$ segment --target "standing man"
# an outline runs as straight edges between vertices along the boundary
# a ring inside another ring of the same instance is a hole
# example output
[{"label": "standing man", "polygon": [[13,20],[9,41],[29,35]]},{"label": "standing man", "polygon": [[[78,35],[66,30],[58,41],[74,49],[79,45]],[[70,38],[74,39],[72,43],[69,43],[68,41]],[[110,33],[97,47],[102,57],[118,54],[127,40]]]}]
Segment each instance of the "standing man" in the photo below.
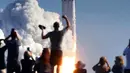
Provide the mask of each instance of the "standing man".
[{"label": "standing man", "polygon": [[130,40],[129,38],[129,43],[125,50],[124,51],[123,55],[126,56],[126,63],[127,61],[126,66],[124,72],[125,73],[130,73]]},{"label": "standing man", "polygon": [[54,66],[57,65],[57,73],[61,72],[58,70],[60,70],[60,66],[62,63],[62,56],[63,54],[61,49],[61,45],[63,37],[65,33],[70,27],[70,23],[66,16],[64,15],[61,17],[64,18],[66,21],[67,25],[63,30],[59,31],[59,23],[57,22],[54,23],[53,28],[54,26],[54,31],[47,33],[49,34],[44,35],[44,29],[43,31],[44,27],[40,29],[42,29],[42,35],[41,33],[42,39],[50,38],[51,46],[51,50],[50,63],[52,67],[52,73],[54,73]]},{"label": "standing man", "polygon": [[20,44],[19,39],[17,35],[16,30],[13,28],[12,27],[11,34],[4,40],[6,44],[6,46],[8,50],[7,64],[7,73],[11,73],[15,72],[16,73],[20,73],[20,65],[18,60],[19,52],[19,48]]}]

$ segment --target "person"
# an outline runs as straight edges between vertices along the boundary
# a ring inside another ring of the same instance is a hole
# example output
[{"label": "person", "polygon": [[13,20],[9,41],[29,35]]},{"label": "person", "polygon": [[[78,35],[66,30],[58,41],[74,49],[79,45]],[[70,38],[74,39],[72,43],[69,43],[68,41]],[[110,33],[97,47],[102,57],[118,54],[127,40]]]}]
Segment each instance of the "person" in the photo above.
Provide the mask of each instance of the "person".
[{"label": "person", "polygon": [[30,52],[31,53],[33,52],[30,50],[30,46],[29,48],[28,46],[26,51]]},{"label": "person", "polygon": [[126,56],[126,63],[127,61],[126,66],[124,72],[125,73],[130,73],[130,40],[129,38],[129,43],[125,50],[124,49],[123,55]]},{"label": "person", "polygon": [[32,56],[32,50],[31,52],[30,47],[27,47],[27,50],[24,52],[28,52],[30,55],[30,59],[34,61],[35,61],[33,57]]},{"label": "person", "polygon": [[110,71],[110,67],[108,63],[106,58],[105,57],[101,57],[98,63],[94,66],[93,67],[93,71],[94,69],[95,73],[109,73]]},{"label": "person", "polygon": [[37,63],[34,68],[34,73],[37,71],[39,73],[51,73],[51,69],[50,60],[50,53],[48,48],[44,48],[44,49],[41,56],[40,57]]},{"label": "person", "polygon": [[87,73],[87,70],[83,68],[86,66],[84,65],[86,64],[84,64],[80,61],[78,61],[75,66],[76,69],[75,69],[73,73]]},{"label": "person", "polygon": [[50,38],[51,46],[51,52],[50,63],[52,67],[52,73],[54,73],[54,66],[57,65],[57,68],[56,73],[59,73],[60,71],[60,66],[62,63],[62,53],[63,55],[61,48],[62,39],[65,33],[70,27],[70,23],[68,19],[67,20],[67,16],[63,15],[62,18],[64,18],[66,20],[67,24],[67,25],[64,29],[60,31],[59,28],[59,24],[60,23],[56,22],[53,24],[54,30],[55,31],[50,32],[45,35],[44,36],[44,32],[42,28],[42,35],[41,33],[42,39]]},{"label": "person", "polygon": [[20,73],[20,66],[18,58],[19,54],[19,48],[20,44],[18,36],[16,30],[13,28],[12,27],[11,33],[8,37],[4,39],[4,41],[8,50],[7,64],[7,73],[14,73],[12,72]]},{"label": "person", "polygon": [[2,39],[0,42],[0,73],[5,73],[6,66],[5,61],[5,55],[4,55],[7,48],[5,47],[7,46],[2,46]]},{"label": "person", "polygon": [[122,56],[116,56],[115,59],[115,63],[112,69],[112,72],[115,73],[123,73],[124,69],[124,62]]},{"label": "person", "polygon": [[[35,65],[35,60],[33,59],[32,54],[31,52],[25,51],[24,55],[24,59],[21,60],[22,68],[22,69],[21,73],[33,73],[33,69],[32,71],[33,67],[34,63]],[[30,58],[31,58],[31,59],[30,60]]]}]

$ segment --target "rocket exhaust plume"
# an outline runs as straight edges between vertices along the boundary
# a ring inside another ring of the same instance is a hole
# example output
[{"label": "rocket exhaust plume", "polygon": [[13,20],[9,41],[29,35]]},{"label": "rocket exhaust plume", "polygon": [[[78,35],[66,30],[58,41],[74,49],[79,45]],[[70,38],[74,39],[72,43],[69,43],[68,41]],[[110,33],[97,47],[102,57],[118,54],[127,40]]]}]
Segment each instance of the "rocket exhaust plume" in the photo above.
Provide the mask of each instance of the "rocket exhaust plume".
[{"label": "rocket exhaust plume", "polygon": [[[62,0],[62,13],[63,15],[67,15],[67,16],[69,20],[71,25],[72,37],[72,51],[68,52],[72,54],[71,55],[69,54],[70,55],[65,55],[63,59],[63,63],[61,73],[67,73],[65,72],[69,73],[73,73],[74,68],[75,70],[75,66],[76,52],[77,47],[76,40],[76,22],[75,7],[75,0]],[[64,20],[63,23],[64,25]]]},{"label": "rocket exhaust plume", "polygon": [[[9,35],[10,31],[12,28],[16,28],[17,32],[18,32],[21,38],[21,44],[22,42],[20,49],[20,59],[23,58],[23,54],[27,47],[31,47],[30,48],[36,57],[37,56],[42,52],[42,48],[46,48],[45,47],[49,48],[50,46],[50,41],[49,39],[45,40],[42,40],[41,37],[41,31],[38,26],[41,24],[46,27],[45,32],[46,33],[53,31],[53,23],[56,21],[60,23],[60,30],[63,29],[64,25],[63,27],[62,23],[59,18],[60,18],[60,15],[54,12],[45,11],[43,8],[39,7],[37,0],[15,0],[15,1],[7,5],[8,6],[4,9],[1,9],[0,12],[0,30],[1,28],[5,35],[6,36]],[[65,73],[67,70],[66,64],[71,63],[69,64],[73,66],[70,66],[70,71],[68,67],[68,73],[72,73],[73,70],[71,69],[74,69],[75,58],[76,48],[76,42],[75,21],[75,9],[71,10],[71,12],[66,13],[66,10],[63,8],[63,14],[67,15],[69,19],[71,24],[72,24],[72,29],[67,31],[67,32],[64,36],[62,44],[61,44],[64,55],[63,63],[62,68],[62,73]],[[74,4],[69,3],[71,6],[70,8],[75,8],[72,6],[75,6],[74,3],[74,0],[71,1],[73,1],[72,3]],[[69,0],[63,0],[64,3],[66,3],[65,1],[69,2],[67,1]],[[70,13],[73,12],[74,14],[67,14]],[[63,6],[64,7],[66,8],[67,7]],[[2,34],[1,32],[0,35]]]}]

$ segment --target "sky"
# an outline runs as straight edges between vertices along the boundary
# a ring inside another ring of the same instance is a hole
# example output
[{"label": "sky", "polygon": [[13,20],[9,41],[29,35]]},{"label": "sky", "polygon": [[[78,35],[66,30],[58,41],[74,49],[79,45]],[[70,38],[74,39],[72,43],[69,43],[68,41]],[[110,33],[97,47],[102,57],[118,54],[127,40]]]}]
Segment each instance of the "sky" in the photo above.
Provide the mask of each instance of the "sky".
[{"label": "sky", "polygon": [[[76,11],[77,37],[78,51],[77,49],[78,58],[83,61],[86,65],[86,67],[90,73],[94,73],[91,68],[92,66],[96,64],[101,56],[106,56],[111,66],[113,65],[115,56],[122,55],[123,51],[126,47],[128,44],[128,40],[130,37],[130,8],[130,0],[76,0]],[[47,11],[50,11],[59,13],[61,16],[61,2],[60,0],[56,0],[52,2],[51,1],[53,0],[37,0],[39,1],[39,5]],[[1,0],[0,3],[0,8],[4,8],[11,2],[15,0],[13,0]],[[125,60],[125,57],[124,58]]]}]

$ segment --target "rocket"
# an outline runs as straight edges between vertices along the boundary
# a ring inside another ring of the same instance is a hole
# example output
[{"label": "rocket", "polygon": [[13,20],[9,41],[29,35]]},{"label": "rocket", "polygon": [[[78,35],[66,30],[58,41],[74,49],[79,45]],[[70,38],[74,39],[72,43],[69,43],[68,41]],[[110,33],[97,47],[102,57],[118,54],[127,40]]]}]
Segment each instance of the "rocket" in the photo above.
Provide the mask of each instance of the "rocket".
[{"label": "rocket", "polygon": [[[62,0],[62,14],[67,16],[69,20],[71,25],[72,35],[75,43],[73,44],[76,44],[76,10],[75,6],[76,2],[75,0]],[[63,23],[64,25],[64,21],[62,21]]]}]

